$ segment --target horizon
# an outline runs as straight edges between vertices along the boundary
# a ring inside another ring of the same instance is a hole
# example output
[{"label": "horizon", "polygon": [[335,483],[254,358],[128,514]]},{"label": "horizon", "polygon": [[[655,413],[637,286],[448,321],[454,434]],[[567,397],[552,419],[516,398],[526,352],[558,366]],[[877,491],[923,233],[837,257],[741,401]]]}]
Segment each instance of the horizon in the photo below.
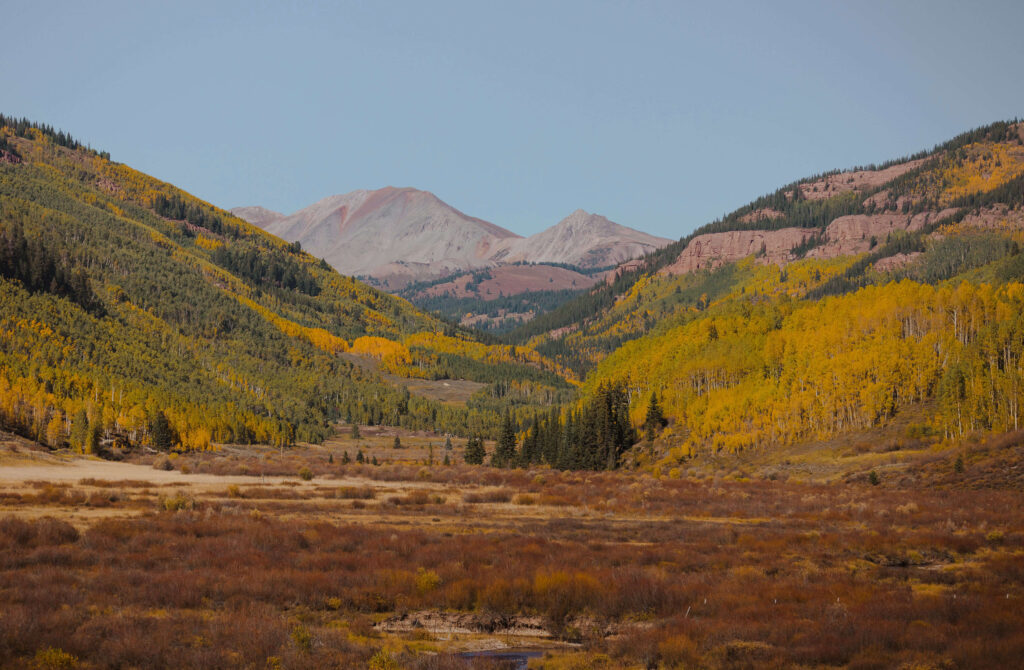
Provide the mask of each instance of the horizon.
[{"label": "horizon", "polygon": [[468,3],[281,7],[240,3],[146,6],[109,2],[86,8],[64,2],[11,7],[12,24],[25,26],[0,44],[0,54],[13,64],[44,42],[31,67],[10,67],[0,74],[6,95],[4,113],[51,125],[111,154],[113,159],[160,178],[224,209],[255,205],[288,215],[329,196],[396,183],[432,193],[456,210],[526,236],[542,231],[578,208],[653,235],[674,240],[785,184],[814,174],[882,162],[926,150],[972,128],[1024,115],[1024,90],[1010,84],[1024,52],[1013,30],[1024,21],[1024,6],[995,0],[983,6],[920,2],[859,7],[790,3],[767,8],[753,2],[711,7],[598,3],[528,4],[497,8]]}]

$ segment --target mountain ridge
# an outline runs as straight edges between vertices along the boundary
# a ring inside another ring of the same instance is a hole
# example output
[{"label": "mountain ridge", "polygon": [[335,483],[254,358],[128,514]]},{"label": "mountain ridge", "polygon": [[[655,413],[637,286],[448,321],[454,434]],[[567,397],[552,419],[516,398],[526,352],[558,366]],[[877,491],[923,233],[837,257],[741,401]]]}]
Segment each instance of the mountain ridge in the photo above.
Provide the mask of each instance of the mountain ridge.
[{"label": "mountain ridge", "polygon": [[307,251],[323,258],[342,273],[368,278],[388,290],[399,289],[410,283],[508,263],[546,263],[575,265],[591,269],[610,266],[643,255],[672,242],[610,221],[604,217],[578,209],[545,231],[525,237],[487,221],[465,214],[428,191],[405,187],[389,187],[373,190],[358,190],[325,198],[292,214],[277,218],[261,207],[237,207],[230,211],[289,241],[298,241]]}]

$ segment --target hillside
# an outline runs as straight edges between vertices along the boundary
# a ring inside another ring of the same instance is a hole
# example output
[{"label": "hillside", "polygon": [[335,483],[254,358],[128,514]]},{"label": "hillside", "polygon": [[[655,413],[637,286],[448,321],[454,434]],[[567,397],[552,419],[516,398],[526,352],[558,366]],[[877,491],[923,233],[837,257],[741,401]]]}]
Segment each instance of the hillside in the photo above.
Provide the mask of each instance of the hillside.
[{"label": "hillside", "polygon": [[425,311],[440,314],[467,327],[485,331],[503,332],[554,308],[601,281],[607,271],[543,264],[530,264],[516,263],[462,273],[432,281],[411,284],[397,293]]},{"label": "hillside", "polygon": [[[920,238],[933,234],[940,225],[965,219],[975,228],[1000,226],[1021,216],[1005,205],[1014,199],[1012,192],[1024,174],[1024,129],[1019,122],[1001,122],[963,134],[930,150],[875,166],[817,175],[789,184],[738,209],[719,220],[714,221],[618,272],[611,284],[601,286],[511,334],[510,341],[525,342],[534,337],[577,328],[581,321],[594,319],[632,289],[643,276],[688,274],[698,270],[711,270],[747,257],[757,263],[781,266],[804,257],[827,259],[872,252],[873,261],[893,238],[907,238],[903,246],[921,245]],[[917,252],[909,248],[888,250],[886,266],[900,263]]]},{"label": "hillside", "polygon": [[668,422],[653,425],[648,433],[661,446],[640,460],[674,468],[685,459],[753,449],[766,453],[789,445],[884,426],[908,411],[921,412],[912,440],[958,441],[973,433],[1017,430],[1020,401],[1024,399],[1024,302],[1024,255],[1024,137],[1020,123],[996,124],[964,135],[928,153],[876,168],[809,178],[755,202],[646,259],[644,264],[520,328],[509,337],[529,345],[585,376],[583,399],[596,397],[611,385],[629,390],[632,424],[643,426],[653,397]]},{"label": "hillside", "polygon": [[[0,330],[0,424],[47,445],[92,450],[111,445],[204,448],[214,442],[290,443],[295,440],[318,441],[331,433],[334,420],[442,430],[463,434],[495,434],[510,381],[554,393],[568,384],[537,354],[481,344],[399,299],[338,274],[320,259],[176,188],[118,163],[47,127],[0,116]],[[344,355],[372,361],[405,379],[470,378],[486,386],[465,403],[442,402],[386,381]],[[525,386],[514,398],[523,411],[532,406]],[[410,351],[403,342],[412,338],[418,344]],[[505,384],[497,397],[493,384]]]}]

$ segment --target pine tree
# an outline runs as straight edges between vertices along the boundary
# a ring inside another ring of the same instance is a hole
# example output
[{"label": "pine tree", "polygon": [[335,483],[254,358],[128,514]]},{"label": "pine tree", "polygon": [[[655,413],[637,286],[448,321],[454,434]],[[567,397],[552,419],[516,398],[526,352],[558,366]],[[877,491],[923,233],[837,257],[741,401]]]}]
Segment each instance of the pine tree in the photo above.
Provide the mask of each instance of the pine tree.
[{"label": "pine tree", "polygon": [[173,444],[175,438],[172,429],[166,416],[163,411],[158,410],[151,419],[149,428],[151,438],[154,448],[161,451],[169,451]]},{"label": "pine tree", "polygon": [[478,436],[474,436],[468,439],[464,455],[464,460],[466,464],[479,465],[483,463],[486,454],[483,440]]},{"label": "pine tree", "polygon": [[645,420],[644,422],[645,434],[647,441],[653,441],[657,432],[667,424],[661,408],[659,404],[656,392],[652,392],[648,406]]},{"label": "pine tree", "polygon": [[515,457],[516,443],[515,429],[510,415],[506,414],[503,420],[498,442],[494,453],[491,460],[491,464],[496,467],[508,467],[512,465]]},{"label": "pine tree", "polygon": [[400,437],[396,435],[393,442],[393,449],[401,449],[402,447],[401,440],[400,442]]}]

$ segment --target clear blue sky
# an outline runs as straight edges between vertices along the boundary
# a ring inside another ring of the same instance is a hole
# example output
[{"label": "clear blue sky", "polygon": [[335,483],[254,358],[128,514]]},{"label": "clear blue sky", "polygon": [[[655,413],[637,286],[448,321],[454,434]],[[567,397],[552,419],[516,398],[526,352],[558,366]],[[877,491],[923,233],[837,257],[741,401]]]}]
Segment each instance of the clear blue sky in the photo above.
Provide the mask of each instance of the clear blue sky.
[{"label": "clear blue sky", "polygon": [[465,212],[525,234],[541,230],[579,207],[627,225],[674,238],[793,179],[830,169],[881,161],[932,146],[974,126],[1024,115],[1024,2],[873,1],[843,2],[488,2],[63,2],[0,0],[4,26],[0,49],[0,111],[56,125],[122,161],[224,207],[259,204],[288,213],[330,194],[389,185],[425,188]]}]

